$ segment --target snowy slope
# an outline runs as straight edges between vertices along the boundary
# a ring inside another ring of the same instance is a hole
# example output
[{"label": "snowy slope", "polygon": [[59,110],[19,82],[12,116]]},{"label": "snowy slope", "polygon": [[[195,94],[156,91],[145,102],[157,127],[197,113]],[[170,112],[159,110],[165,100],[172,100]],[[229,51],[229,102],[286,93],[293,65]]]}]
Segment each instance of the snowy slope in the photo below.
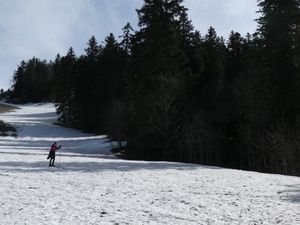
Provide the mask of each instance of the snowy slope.
[{"label": "snowy slope", "polygon": [[[49,104],[24,105],[14,112],[0,115],[0,119],[10,123],[18,128],[18,138],[0,137],[0,224],[48,224],[135,224],[214,224],[218,225],[227,224],[271,224],[300,225],[300,178],[278,175],[265,174],[187,164],[159,162],[128,161],[117,159],[109,153],[111,146],[103,136],[97,136],[80,132],[72,129],[62,128],[51,124],[56,118],[53,106]],[[61,168],[48,168],[46,158],[50,145],[53,141],[57,141],[63,145],[62,151],[58,155],[56,164]]]}]

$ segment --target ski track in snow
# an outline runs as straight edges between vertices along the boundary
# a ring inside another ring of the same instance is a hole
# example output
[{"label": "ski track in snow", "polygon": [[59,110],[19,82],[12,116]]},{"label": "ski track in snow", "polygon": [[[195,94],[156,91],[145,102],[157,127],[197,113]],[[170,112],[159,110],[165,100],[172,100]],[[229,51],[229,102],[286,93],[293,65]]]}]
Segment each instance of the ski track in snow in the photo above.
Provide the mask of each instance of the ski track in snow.
[{"label": "ski track in snow", "polygon": [[[0,137],[0,224],[31,224],[80,224],[84,225],[91,224],[189,224],[243,225],[274,224],[300,225],[300,177],[266,174],[190,164],[163,162],[128,161],[115,158],[110,152],[111,145],[104,136],[98,136],[83,133],[77,130],[59,127],[52,124],[57,118],[52,104],[31,104],[21,106],[16,111],[0,115],[0,119],[13,125],[18,129],[18,138]],[[56,164],[60,168],[49,168],[46,158],[52,141],[57,141],[63,145],[62,150],[57,153]]]}]

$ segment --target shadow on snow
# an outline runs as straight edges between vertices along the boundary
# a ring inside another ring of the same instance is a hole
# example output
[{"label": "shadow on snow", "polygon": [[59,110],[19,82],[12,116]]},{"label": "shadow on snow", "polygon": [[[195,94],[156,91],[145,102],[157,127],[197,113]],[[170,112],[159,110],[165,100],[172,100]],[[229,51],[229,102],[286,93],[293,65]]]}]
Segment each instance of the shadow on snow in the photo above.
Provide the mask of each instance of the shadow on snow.
[{"label": "shadow on snow", "polygon": [[277,193],[280,194],[280,199],[286,201],[288,201],[294,203],[299,203],[300,205],[300,184],[297,184],[293,185],[287,185],[286,188],[288,188]]},{"label": "shadow on snow", "polygon": [[[103,160],[102,162],[90,161],[92,162],[78,162],[74,161],[70,162],[63,162],[63,157],[62,155],[60,164],[56,159],[56,165],[60,166],[57,168],[48,168],[48,161],[46,161],[46,155],[45,157],[45,161],[28,162],[14,161],[0,162],[0,171],[11,172],[49,172],[54,170],[58,172],[80,172],[84,173],[99,172],[109,171],[116,172],[125,172],[143,170],[164,170],[168,169],[183,170],[192,170],[202,168],[216,169],[218,167],[201,166],[193,164],[174,163],[168,162],[157,162],[135,161],[126,161],[119,159],[108,160],[113,156],[93,156],[99,158],[106,159],[107,161]],[[67,157],[90,157],[92,156],[72,155],[67,155]]]}]

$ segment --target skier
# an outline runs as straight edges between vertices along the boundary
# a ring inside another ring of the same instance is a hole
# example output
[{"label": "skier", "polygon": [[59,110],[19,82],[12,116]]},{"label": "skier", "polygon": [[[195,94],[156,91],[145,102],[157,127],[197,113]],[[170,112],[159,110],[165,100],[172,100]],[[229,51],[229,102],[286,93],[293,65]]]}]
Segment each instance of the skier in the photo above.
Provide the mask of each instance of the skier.
[{"label": "skier", "polygon": [[56,151],[60,149],[61,147],[61,145],[58,146],[56,142],[54,142],[51,146],[51,148],[48,155],[47,159],[51,158],[50,159],[49,163],[49,167],[55,167],[55,165],[54,164]]}]

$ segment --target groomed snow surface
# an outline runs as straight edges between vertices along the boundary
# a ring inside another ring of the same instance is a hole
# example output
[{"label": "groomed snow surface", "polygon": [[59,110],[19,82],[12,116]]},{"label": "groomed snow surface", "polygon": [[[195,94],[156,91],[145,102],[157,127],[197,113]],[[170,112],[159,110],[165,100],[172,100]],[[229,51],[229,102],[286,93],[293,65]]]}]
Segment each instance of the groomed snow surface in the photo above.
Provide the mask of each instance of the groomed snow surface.
[{"label": "groomed snow surface", "polygon": [[[188,164],[161,162],[127,161],[115,158],[110,152],[111,145],[104,136],[97,136],[53,125],[56,115],[52,104],[32,104],[22,106],[16,111],[0,115],[0,119],[17,127],[18,137],[0,137],[0,224],[8,225],[13,224],[28,224],[33,225],[40,224],[81,225],[96,224],[131,224],[135,225],[144,224],[185,224],[189,225],[198,224],[235,225],[273,224],[300,225],[300,178],[296,177],[249,172]],[[46,159],[50,146],[55,141],[63,145],[61,151],[57,153],[56,164],[59,168],[48,167],[48,163]]]}]

